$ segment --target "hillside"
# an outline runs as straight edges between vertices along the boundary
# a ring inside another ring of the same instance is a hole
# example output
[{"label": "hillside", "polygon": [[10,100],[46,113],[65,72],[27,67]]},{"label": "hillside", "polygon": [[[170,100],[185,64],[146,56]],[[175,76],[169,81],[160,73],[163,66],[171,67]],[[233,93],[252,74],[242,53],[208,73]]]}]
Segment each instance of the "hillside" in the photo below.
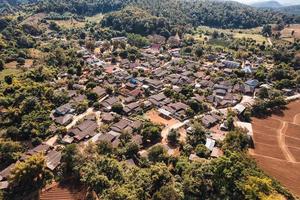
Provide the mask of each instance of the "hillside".
[{"label": "hillside", "polygon": [[153,15],[159,17],[164,17],[172,24],[191,24],[195,26],[204,25],[223,28],[248,28],[260,26],[263,24],[274,23],[281,19],[289,23],[294,23],[294,19],[278,12],[269,10],[267,11],[258,9],[235,2],[226,2],[203,0],[167,0],[163,1],[157,0],[91,0],[87,1],[79,0],[71,0],[67,1],[59,0],[45,0],[38,3],[36,8],[37,12],[55,12],[59,13],[70,12],[80,15],[92,15],[100,12],[105,13],[113,11],[117,11],[129,5],[136,6],[148,11]]},{"label": "hillside", "polygon": [[278,2],[276,1],[262,1],[264,2],[259,2],[251,4],[252,7],[261,8],[278,8],[283,6]]},{"label": "hillside", "polygon": [[300,5],[296,5],[294,6],[289,6],[278,8],[277,10],[284,13],[298,15],[296,16],[300,16]]}]

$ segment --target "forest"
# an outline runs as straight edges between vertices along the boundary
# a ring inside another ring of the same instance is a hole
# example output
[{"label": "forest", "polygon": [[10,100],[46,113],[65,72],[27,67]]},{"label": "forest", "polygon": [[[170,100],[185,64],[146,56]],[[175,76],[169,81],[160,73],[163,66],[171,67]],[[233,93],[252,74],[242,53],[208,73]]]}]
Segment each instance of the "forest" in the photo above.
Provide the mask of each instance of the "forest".
[{"label": "forest", "polygon": [[170,24],[176,25],[181,24],[190,24],[194,26],[204,25],[225,28],[249,28],[258,26],[264,24],[275,23],[280,20],[286,23],[292,23],[300,20],[299,17],[293,16],[295,15],[285,14],[277,11],[257,9],[235,2],[225,2],[204,0],[198,1],[192,0],[174,0],[176,1],[168,0],[164,1],[154,0],[93,0],[86,1],[80,0],[70,0],[66,1],[62,0],[46,0],[44,1],[40,1],[35,4],[35,8],[36,12],[54,12],[64,14],[62,13],[69,12],[83,16],[89,16],[98,13],[105,13],[113,11],[118,11],[127,6],[136,6],[148,11],[154,16],[166,18]]}]

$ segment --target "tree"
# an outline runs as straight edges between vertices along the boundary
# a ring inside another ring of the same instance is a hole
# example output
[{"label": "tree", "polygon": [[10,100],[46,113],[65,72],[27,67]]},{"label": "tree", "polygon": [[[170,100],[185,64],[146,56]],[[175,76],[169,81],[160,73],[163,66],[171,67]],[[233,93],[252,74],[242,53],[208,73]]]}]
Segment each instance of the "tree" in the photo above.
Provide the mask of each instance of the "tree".
[{"label": "tree", "polygon": [[265,25],[264,27],[263,25],[262,34],[263,36],[268,37],[272,36],[272,29],[271,25]]},{"label": "tree", "polygon": [[203,48],[198,46],[195,50],[195,54],[199,59],[204,53]]},{"label": "tree", "polygon": [[150,43],[148,39],[140,35],[136,34],[128,34],[127,36],[128,42],[130,45],[135,46],[139,48],[141,48],[149,45]]},{"label": "tree", "polygon": [[10,75],[8,75],[4,77],[4,81],[8,84],[10,84],[8,85],[12,84],[13,80],[13,77]]},{"label": "tree", "polygon": [[113,147],[111,143],[106,141],[99,141],[97,144],[97,152],[101,155],[109,155],[113,153]]},{"label": "tree", "polygon": [[4,68],[5,63],[4,62],[1,58],[0,61],[0,70],[1,72]]},{"label": "tree", "polygon": [[19,129],[14,126],[11,126],[7,128],[6,132],[6,136],[14,140],[18,140],[16,139],[20,138],[20,134]]},{"label": "tree", "polygon": [[115,103],[117,104],[113,104],[111,110],[116,113],[121,114],[122,114],[123,110],[123,105],[120,103]]},{"label": "tree", "polygon": [[130,142],[126,144],[125,147],[125,154],[127,158],[132,158],[132,157],[137,155],[139,150],[139,145],[134,142]]},{"label": "tree", "polygon": [[148,142],[153,143],[161,139],[161,130],[159,126],[158,126],[150,123],[146,123],[148,124],[144,125],[143,129],[141,130],[141,134],[143,137],[143,142],[146,143]]},{"label": "tree", "polygon": [[196,155],[203,158],[208,158],[210,155],[210,151],[204,144],[200,144],[196,146],[195,151]]},{"label": "tree", "polygon": [[179,131],[174,129],[171,129],[167,136],[167,138],[168,142],[172,145],[174,145],[178,144],[180,135]]},{"label": "tree", "polygon": [[156,193],[155,192],[152,198],[154,200],[178,200],[182,198],[179,193],[174,187],[175,186],[169,185],[164,185],[166,186],[162,186]]},{"label": "tree", "polygon": [[233,131],[229,132],[226,136],[223,142],[223,147],[221,147],[225,150],[238,151],[243,151],[247,149],[249,145],[249,139],[247,135],[245,130],[238,128]]},{"label": "tree", "polygon": [[153,162],[162,162],[167,161],[167,152],[162,145],[156,145],[152,147],[151,147],[148,152],[148,159]]},{"label": "tree", "polygon": [[18,160],[20,158],[23,151],[23,149],[20,143],[9,140],[5,139],[7,140],[0,139],[0,168],[3,168]]},{"label": "tree", "polygon": [[76,145],[77,144],[70,144],[65,147],[62,152],[61,164],[64,176],[67,177],[74,175],[78,176],[76,167],[79,162],[79,151]]},{"label": "tree", "polygon": [[13,187],[14,190],[18,191],[22,190],[26,192],[29,192],[37,190],[45,186],[46,182],[50,175],[49,171],[47,171],[45,163],[45,157],[41,154],[36,154],[32,156],[21,162],[17,162],[13,169],[11,171],[11,175],[9,179],[9,181]]},{"label": "tree", "polygon": [[207,133],[203,127],[202,127],[200,123],[196,122],[194,123],[193,123],[191,132],[188,133],[187,138],[187,142],[194,147],[198,146],[197,145],[205,142]]},{"label": "tree", "polygon": [[212,36],[213,39],[217,39],[219,36],[219,35],[218,31],[213,31]]}]

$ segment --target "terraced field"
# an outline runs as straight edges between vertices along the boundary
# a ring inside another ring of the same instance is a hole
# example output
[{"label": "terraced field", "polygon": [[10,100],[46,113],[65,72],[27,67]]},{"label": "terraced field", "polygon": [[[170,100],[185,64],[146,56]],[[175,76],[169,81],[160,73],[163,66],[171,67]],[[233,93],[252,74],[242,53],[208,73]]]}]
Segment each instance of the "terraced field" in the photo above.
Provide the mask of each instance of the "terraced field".
[{"label": "terraced field", "polygon": [[284,185],[292,192],[300,197],[300,122],[300,101],[298,100],[289,104],[286,110],[273,115],[267,118],[254,118],[252,122],[254,135],[253,137],[255,148],[249,152],[257,161],[259,166],[268,174],[274,177]]}]

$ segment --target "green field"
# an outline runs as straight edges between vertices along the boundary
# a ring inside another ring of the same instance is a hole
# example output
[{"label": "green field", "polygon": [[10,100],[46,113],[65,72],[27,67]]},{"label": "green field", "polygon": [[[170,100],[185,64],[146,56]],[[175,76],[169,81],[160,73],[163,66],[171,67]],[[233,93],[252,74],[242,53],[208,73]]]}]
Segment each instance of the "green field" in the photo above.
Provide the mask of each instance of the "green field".
[{"label": "green field", "polygon": [[211,33],[215,31],[229,35],[232,35],[233,38],[238,39],[246,38],[247,39],[252,39],[256,41],[258,43],[268,42],[266,38],[260,34],[261,30],[261,27],[259,27],[251,29],[224,29],[212,28],[205,26],[201,26],[197,28],[197,32]]},{"label": "green field", "polygon": [[9,69],[4,69],[4,70],[0,72],[0,81],[3,81],[5,76],[11,75],[18,76],[21,74],[22,70],[21,69],[11,68],[7,68]]}]

